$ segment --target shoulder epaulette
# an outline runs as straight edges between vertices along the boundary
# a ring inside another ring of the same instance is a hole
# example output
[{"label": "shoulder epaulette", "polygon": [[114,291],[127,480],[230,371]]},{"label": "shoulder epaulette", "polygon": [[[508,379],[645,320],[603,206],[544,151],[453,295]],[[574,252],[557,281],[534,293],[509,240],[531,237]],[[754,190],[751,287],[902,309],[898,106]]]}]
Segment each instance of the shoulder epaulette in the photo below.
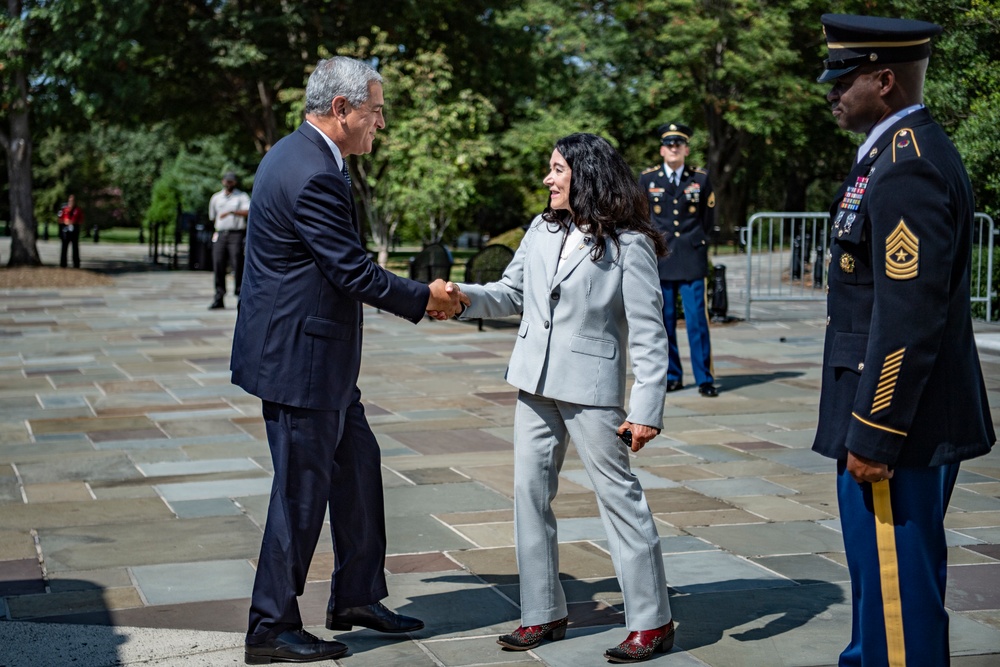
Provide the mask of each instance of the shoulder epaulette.
[{"label": "shoulder epaulette", "polygon": [[892,159],[894,163],[899,159],[907,157],[920,157],[921,153],[916,138],[915,134],[911,128],[902,128],[895,133],[892,140]]},{"label": "shoulder epaulette", "polygon": [[699,173],[707,175],[708,173],[706,169],[701,167],[700,167],[692,169],[697,173]]},{"label": "shoulder epaulette", "polygon": [[661,167],[659,166],[653,166],[648,168],[641,172],[643,175],[649,173],[657,171]]}]

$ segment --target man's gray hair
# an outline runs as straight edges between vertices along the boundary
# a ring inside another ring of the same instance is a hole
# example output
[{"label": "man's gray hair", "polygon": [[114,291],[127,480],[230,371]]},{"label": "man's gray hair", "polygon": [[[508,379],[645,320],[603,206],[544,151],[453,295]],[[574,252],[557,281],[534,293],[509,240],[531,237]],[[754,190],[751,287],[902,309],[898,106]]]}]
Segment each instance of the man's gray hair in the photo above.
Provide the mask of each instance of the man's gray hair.
[{"label": "man's gray hair", "polygon": [[361,106],[369,98],[369,86],[371,82],[382,83],[382,77],[372,66],[361,60],[340,56],[336,56],[319,62],[308,80],[306,88],[305,113],[326,116],[332,113],[332,100],[338,96],[344,96],[353,107]]}]

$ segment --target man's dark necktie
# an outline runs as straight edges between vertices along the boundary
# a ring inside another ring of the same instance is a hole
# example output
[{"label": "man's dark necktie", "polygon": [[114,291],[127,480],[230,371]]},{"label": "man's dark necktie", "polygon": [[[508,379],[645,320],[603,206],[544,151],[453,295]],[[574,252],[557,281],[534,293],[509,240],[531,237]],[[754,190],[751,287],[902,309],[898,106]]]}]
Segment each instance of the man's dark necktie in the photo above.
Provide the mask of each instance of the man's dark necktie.
[{"label": "man's dark necktie", "polygon": [[342,172],[349,186],[349,196],[351,207],[352,220],[356,229],[360,235],[361,232],[360,223],[358,219],[353,194],[352,180],[350,174],[348,164],[345,157],[343,161]]}]

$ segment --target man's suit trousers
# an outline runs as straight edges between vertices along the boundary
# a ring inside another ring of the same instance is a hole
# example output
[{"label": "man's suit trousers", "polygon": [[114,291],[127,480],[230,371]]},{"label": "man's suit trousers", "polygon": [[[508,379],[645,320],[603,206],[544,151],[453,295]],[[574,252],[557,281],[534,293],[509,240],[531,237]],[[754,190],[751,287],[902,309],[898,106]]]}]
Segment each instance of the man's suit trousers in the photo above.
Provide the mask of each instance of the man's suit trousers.
[{"label": "man's suit trousers", "polygon": [[671,620],[660,542],[652,515],[639,482],[630,469],[628,448],[616,437],[616,430],[625,418],[625,411],[616,407],[592,407],[559,401],[520,391],[516,405],[514,437],[515,455],[515,536],[520,585],[521,626],[538,625],[567,616],[565,595],[559,580],[559,561],[556,519],[550,505],[557,492],[558,480],[570,437],[574,442],[597,496],[600,514],[608,539],[608,547],[623,595],[627,627],[631,631],[659,628]]},{"label": "man's suit trousers", "polygon": [[329,507],[335,566],[332,576],[330,606],[339,608],[368,605],[388,596],[384,570],[386,540],[379,446],[368,424],[357,391],[354,402],[344,411],[320,411],[304,409],[263,401],[263,413],[275,472],[252,599],[247,642],[252,644],[303,625],[296,598],[304,592],[307,572]]}]

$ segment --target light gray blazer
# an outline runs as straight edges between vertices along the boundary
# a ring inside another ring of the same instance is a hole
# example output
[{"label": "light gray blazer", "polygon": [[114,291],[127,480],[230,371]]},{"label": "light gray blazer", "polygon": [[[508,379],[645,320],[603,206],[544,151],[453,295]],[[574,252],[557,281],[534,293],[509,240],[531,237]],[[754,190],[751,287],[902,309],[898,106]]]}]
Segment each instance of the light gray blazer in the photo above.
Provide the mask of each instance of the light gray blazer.
[{"label": "light gray blazer", "polygon": [[576,247],[556,272],[563,241],[563,230],[536,216],[500,281],[484,285],[464,284],[459,285],[472,301],[460,317],[464,319],[499,317],[522,313],[522,320],[505,378],[516,388],[549,398],[587,406],[624,407],[626,376],[625,346],[631,358],[635,380],[630,396],[628,422],[662,428],[668,353],[662,311],[662,296],[653,244],[646,236],[632,231],[619,234],[620,251],[608,240],[604,257],[595,263],[591,257],[593,245],[590,237]]}]

